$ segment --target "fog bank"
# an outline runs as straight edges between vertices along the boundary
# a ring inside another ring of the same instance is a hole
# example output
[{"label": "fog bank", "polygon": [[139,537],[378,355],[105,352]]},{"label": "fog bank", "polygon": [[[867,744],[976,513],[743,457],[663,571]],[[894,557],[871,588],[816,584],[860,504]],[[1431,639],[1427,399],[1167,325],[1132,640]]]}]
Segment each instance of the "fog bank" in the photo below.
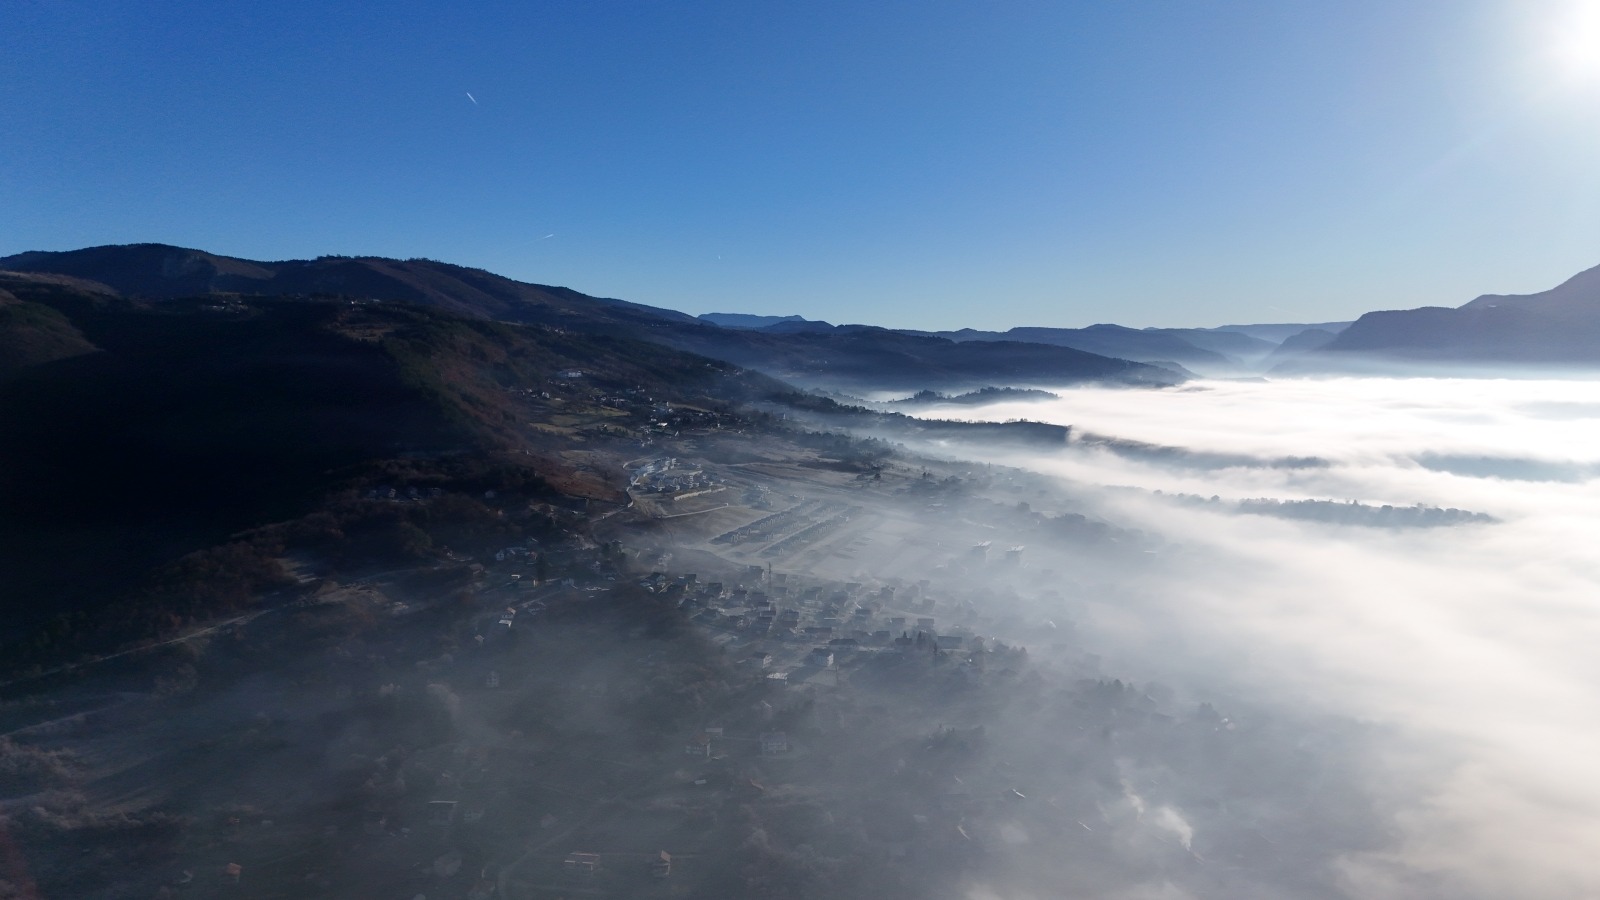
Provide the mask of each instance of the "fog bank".
[{"label": "fog bank", "polygon": [[[1600,561],[1592,548],[1600,517],[1600,407],[1593,382],[1354,378],[1266,382],[1202,382],[1164,391],[1065,389],[1056,401],[930,407],[919,415],[954,419],[1050,421],[1087,433],[1194,452],[1138,455],[1081,440],[1060,453],[996,453],[989,460],[1055,475],[1084,487],[1106,518],[1146,530],[1170,542],[1142,571],[1127,572],[1116,594],[1087,599],[1084,628],[1153,673],[1216,685],[1267,703],[1354,718],[1386,735],[1370,789],[1391,804],[1397,851],[1345,857],[1341,862],[1350,897],[1579,897],[1600,894],[1600,767],[1600,656]],[[1177,502],[1170,495],[1348,501],[1401,507],[1419,504],[1484,512],[1498,521],[1428,529],[1390,529],[1284,520]],[[1286,458],[1316,460],[1312,465],[1282,465]]]}]

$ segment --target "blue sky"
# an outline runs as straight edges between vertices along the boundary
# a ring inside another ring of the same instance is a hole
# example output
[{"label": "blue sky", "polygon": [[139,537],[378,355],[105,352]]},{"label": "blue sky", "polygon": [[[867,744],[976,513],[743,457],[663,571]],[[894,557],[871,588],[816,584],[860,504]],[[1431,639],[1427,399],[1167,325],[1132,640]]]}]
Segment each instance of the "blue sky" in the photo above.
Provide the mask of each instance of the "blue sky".
[{"label": "blue sky", "polygon": [[1479,293],[1540,290],[1600,261],[1600,51],[1600,30],[1582,32],[1583,0],[1501,0],[965,3],[952,2],[339,4],[11,0],[0,44],[0,253],[155,240],[267,260],[328,254],[425,256],[688,312],[741,311],[911,327],[1328,321],[1379,308],[1461,304]]}]

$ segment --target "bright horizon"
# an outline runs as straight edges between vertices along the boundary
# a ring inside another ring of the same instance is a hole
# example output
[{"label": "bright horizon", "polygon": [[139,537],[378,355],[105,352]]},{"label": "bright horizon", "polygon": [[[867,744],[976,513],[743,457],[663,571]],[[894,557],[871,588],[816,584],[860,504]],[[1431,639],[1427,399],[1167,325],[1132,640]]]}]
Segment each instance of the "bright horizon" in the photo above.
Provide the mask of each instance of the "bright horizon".
[{"label": "bright horizon", "polygon": [[189,0],[156,7],[26,3],[0,37],[0,111],[9,125],[0,153],[0,254],[155,241],[259,260],[338,255],[422,256],[689,313],[738,312],[930,329],[1121,324],[1136,327],[1339,321],[1376,309],[1461,305],[1479,294],[1543,291],[1600,261],[1600,6],[1583,0],[1282,7],[1268,2],[1177,6],[1140,0],[1101,7],[811,4],[791,7],[488,4],[468,12],[403,2],[383,10],[284,2],[226,9]]}]

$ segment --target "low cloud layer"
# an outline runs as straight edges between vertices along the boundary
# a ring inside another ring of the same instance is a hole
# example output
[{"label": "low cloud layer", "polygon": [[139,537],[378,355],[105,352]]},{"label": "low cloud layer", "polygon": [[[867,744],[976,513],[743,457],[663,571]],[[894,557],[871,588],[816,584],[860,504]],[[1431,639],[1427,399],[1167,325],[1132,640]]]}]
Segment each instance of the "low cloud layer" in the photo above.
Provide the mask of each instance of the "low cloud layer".
[{"label": "low cloud layer", "polygon": [[[1349,897],[1573,897],[1600,895],[1600,670],[1600,558],[1593,547],[1600,520],[1600,410],[1592,381],[1334,379],[1204,383],[1168,391],[1066,390],[1058,401],[933,408],[922,414],[945,418],[1045,420],[1122,439],[1262,462],[1205,467],[1082,445],[1057,453],[996,455],[992,460],[1052,474],[1085,486],[1104,517],[1157,534],[1170,543],[1143,571],[1124,572],[1115,598],[1092,601],[1083,623],[1089,632],[1153,674],[1219,687],[1267,703],[1358,720],[1382,736],[1368,789],[1387,803],[1395,831],[1384,852],[1347,856],[1339,864]],[[1237,499],[1264,497],[1452,507],[1488,514],[1498,521],[1441,528],[1400,530],[1290,521],[1174,502],[1155,491]],[[1288,468],[1270,461],[1309,456],[1328,464]]]}]

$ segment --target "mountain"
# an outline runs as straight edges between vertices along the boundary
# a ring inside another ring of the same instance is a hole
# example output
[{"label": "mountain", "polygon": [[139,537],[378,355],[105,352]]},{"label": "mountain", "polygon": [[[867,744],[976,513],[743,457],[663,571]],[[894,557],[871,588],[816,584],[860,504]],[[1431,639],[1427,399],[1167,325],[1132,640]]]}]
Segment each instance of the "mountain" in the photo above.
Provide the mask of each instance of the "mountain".
[{"label": "mountain", "polygon": [[1342,331],[1353,323],[1344,322],[1310,323],[1278,323],[1219,326],[1215,328],[1202,330],[1217,333],[1239,333],[1277,345],[1294,335],[1310,329],[1321,330],[1336,334]]},{"label": "mountain", "polygon": [[523,283],[481,270],[424,259],[398,260],[375,257],[324,256],[313,260],[253,261],[160,244],[102,246],[63,252],[26,252],[0,259],[0,269],[53,274],[96,282],[126,297],[163,299],[219,293],[271,296],[329,295],[431,306],[469,317],[540,324],[602,324],[647,327],[664,321],[695,322],[688,314],[616,300],[591,297],[567,288]]},{"label": "mountain", "polygon": [[1242,362],[1215,350],[1204,348],[1168,330],[1140,330],[1112,324],[1099,324],[1083,328],[1015,327],[1003,332],[983,331],[972,329],[938,332],[907,331],[906,333],[947,339],[958,342],[1021,342],[1052,345],[1100,355],[1149,363],[1171,362],[1204,374],[1233,374],[1243,366]]},{"label": "mountain", "polygon": [[762,329],[781,323],[808,321],[797,315],[779,316],[759,315],[739,313],[705,313],[696,317],[701,321],[727,328]]},{"label": "mountain", "polygon": [[1457,308],[1435,307],[1366,313],[1321,349],[1295,360],[1295,368],[1347,368],[1353,366],[1381,366],[1392,363],[1437,365],[1600,366],[1600,270],[1599,266],[1579,273],[1551,290],[1525,295],[1483,295]]},{"label": "mountain", "polygon": [[762,329],[767,332],[777,334],[812,333],[823,333],[837,330],[873,326],[853,326],[849,325],[837,326],[821,320],[811,320],[797,317],[793,320],[776,322]]},{"label": "mountain", "polygon": [[476,492],[511,484],[533,497],[608,500],[621,498],[620,471],[574,461],[574,449],[628,443],[662,402],[719,415],[733,404],[790,393],[790,389],[753,372],[630,338],[541,326],[508,325],[410,305],[218,294],[157,302],[138,300],[59,277],[0,272],[0,345],[32,348],[0,381],[0,604],[9,613],[0,633],[26,627],[35,615],[99,612],[120,601],[147,571],[251,528],[308,514],[330,491],[383,460],[445,485],[461,467],[498,474],[473,476]]},{"label": "mountain", "polygon": [[[895,329],[901,333],[927,337],[939,337],[956,342],[1001,341],[1048,344],[1165,367],[1188,377],[1195,374],[1188,369],[1211,375],[1236,375],[1267,363],[1284,340],[1312,329],[1334,335],[1352,323],[1335,322],[1315,324],[1277,324],[1231,325],[1214,328],[1151,328],[1135,329],[1113,324],[1102,324],[1081,328],[1016,327],[1003,332],[967,328],[953,331],[930,331]],[[873,327],[858,325],[834,325],[797,316],[756,316],[712,312],[699,319],[726,327],[760,330],[770,333],[816,333]],[[1297,355],[1309,348],[1296,345],[1288,355]]]},{"label": "mountain", "polygon": [[0,379],[34,365],[97,351],[97,347],[84,336],[67,317],[49,306],[20,299],[5,288],[6,284],[26,280],[0,274]]},{"label": "mountain", "polygon": [[1171,385],[1185,380],[1185,375],[1167,369],[1048,344],[1013,341],[956,341],[868,326],[840,326],[827,331],[782,332],[774,329],[746,331],[708,327],[663,329],[655,337],[676,348],[719,359],[800,385],[832,389],[867,388],[893,391],[968,390],[997,385],[1049,385],[1093,381],[1142,386]]},{"label": "mountain", "polygon": [[1485,294],[1465,304],[1459,309],[1468,310],[1500,308],[1558,318],[1579,319],[1592,318],[1600,313],[1600,265],[1576,274],[1556,287],[1539,293],[1523,295],[1507,295]]},{"label": "mountain", "polygon": [[699,315],[700,320],[723,327],[762,331],[775,334],[810,333],[823,333],[843,329],[874,327],[857,325],[837,325],[821,320],[810,320],[797,315],[781,316],[767,316],[721,313]]},{"label": "mountain", "polygon": [[1265,358],[1264,367],[1270,368],[1312,352],[1322,349],[1334,341],[1337,337],[1336,333],[1318,328],[1309,328],[1288,337]]},{"label": "mountain", "polygon": [[1180,339],[1200,349],[1220,354],[1245,366],[1254,366],[1272,352],[1279,342],[1237,331],[1199,328],[1145,328],[1145,333],[1154,332]]},{"label": "mountain", "polygon": [[[337,257],[271,262],[240,259],[158,243],[96,247],[64,252],[27,252],[0,259],[0,268],[72,278],[98,285],[100,290],[135,299],[166,300],[220,293],[254,296],[331,296],[422,305],[473,318],[557,327],[574,332],[629,337],[687,350],[806,385],[874,390],[967,389],[1024,380],[1045,385],[1099,380],[1135,385],[1168,384],[1183,380],[1184,374],[1096,354],[1030,344],[965,347],[947,339],[911,336],[864,326],[836,326],[785,316],[761,329],[722,327],[679,312],[588,295],[566,288],[523,283],[479,270],[428,260],[397,260],[374,257]],[[1184,362],[1186,343],[1171,340],[1155,358]]]}]

